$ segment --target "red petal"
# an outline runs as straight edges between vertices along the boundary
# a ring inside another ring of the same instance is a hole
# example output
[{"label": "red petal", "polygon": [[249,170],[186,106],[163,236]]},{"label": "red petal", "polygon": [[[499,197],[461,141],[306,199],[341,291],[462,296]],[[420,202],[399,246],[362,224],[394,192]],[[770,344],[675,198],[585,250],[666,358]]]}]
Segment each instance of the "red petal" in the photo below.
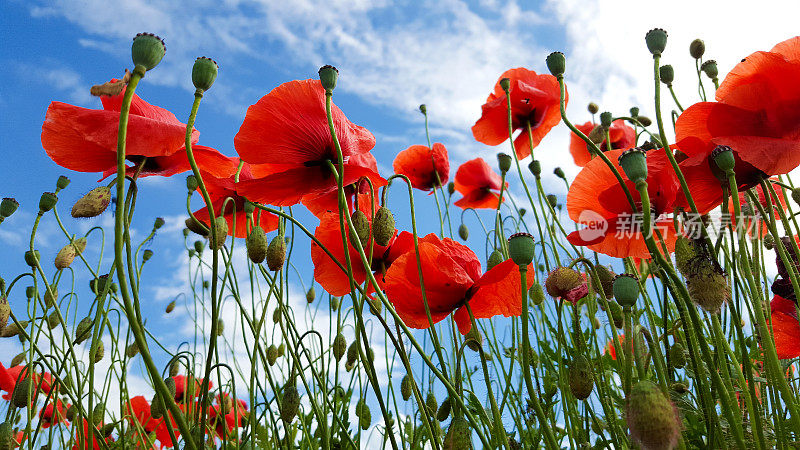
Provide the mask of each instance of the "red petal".
[{"label": "red petal", "polygon": [[[414,145],[400,152],[395,158],[393,165],[393,169],[395,173],[404,175],[408,177],[413,187],[423,190],[429,190],[436,186],[439,181],[443,185],[447,183],[449,176],[449,162],[446,149],[441,143],[435,143],[432,151],[429,147],[422,145]],[[436,176],[438,171],[438,180]]]},{"label": "red petal", "polygon": [[482,115],[472,127],[473,136],[477,141],[485,144],[494,146],[502,143],[507,140],[509,136],[508,123],[508,112],[507,101],[504,94],[503,96],[487,102],[486,104],[482,105]]},{"label": "red petal", "polygon": [[[585,166],[592,158],[587,146],[586,142],[574,133],[570,133],[570,145],[569,149],[575,164],[581,167]],[[591,122],[587,122],[582,125],[578,125],[575,127],[587,136],[593,130],[594,126]]]}]

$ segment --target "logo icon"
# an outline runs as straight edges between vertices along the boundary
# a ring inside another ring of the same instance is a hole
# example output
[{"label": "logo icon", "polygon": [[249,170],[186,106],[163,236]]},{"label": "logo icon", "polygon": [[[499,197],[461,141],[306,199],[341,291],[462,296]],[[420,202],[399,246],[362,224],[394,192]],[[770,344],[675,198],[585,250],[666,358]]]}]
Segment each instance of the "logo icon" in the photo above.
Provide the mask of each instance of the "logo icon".
[{"label": "logo icon", "polygon": [[579,230],[579,235],[582,240],[589,242],[597,240],[604,237],[609,227],[608,221],[597,212],[590,210],[585,210],[580,213],[578,220],[579,223],[585,225],[585,227]]}]

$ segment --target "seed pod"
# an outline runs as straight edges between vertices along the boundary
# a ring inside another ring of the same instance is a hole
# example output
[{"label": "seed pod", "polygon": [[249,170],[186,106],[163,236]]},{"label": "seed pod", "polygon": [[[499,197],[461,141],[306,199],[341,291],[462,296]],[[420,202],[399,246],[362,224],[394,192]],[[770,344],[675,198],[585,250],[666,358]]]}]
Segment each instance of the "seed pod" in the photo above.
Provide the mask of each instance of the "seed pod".
[{"label": "seed pod", "polygon": [[110,436],[114,429],[116,425],[116,423],[109,423],[109,424],[102,425],[104,426],[100,429],[101,434],[105,437],[106,437]]},{"label": "seed pod", "polygon": [[676,447],[680,434],[680,421],[675,407],[669,399],[663,394],[658,386],[649,380],[642,380],[633,387],[627,399],[626,412],[626,418],[632,440],[645,450],[656,449],[671,449]]},{"label": "seed pod", "polygon": [[93,423],[96,427],[102,422],[105,412],[105,404],[99,403],[94,406],[93,412]]},{"label": "seed pod", "polygon": [[366,248],[369,240],[370,226],[368,219],[365,213],[361,210],[357,210],[350,216],[356,235],[350,234],[350,241],[360,241],[362,247]]},{"label": "seed pod", "polygon": [[[176,382],[174,377],[169,377],[164,380],[168,393],[171,398],[175,398],[177,394],[177,387]],[[186,381],[186,387],[193,389],[194,387],[194,382],[193,384],[194,378],[191,376],[189,376]]]},{"label": "seed pod", "polygon": [[408,401],[412,394],[412,381],[411,376],[408,374],[403,377],[401,384],[401,394],[404,401]]},{"label": "seed pod", "polygon": [[196,59],[192,69],[192,80],[195,87],[201,91],[207,91],[213,85],[218,73],[218,65],[214,60],[203,56]]},{"label": "seed pod", "polygon": [[10,316],[11,309],[8,301],[6,296],[0,296],[0,331],[4,329],[8,323],[8,319]]},{"label": "seed pod", "polygon": [[672,366],[679,369],[684,367],[687,361],[686,358],[686,351],[681,343],[677,342],[670,347],[669,352],[670,362]]},{"label": "seed pod", "polygon": [[132,60],[135,66],[139,66],[146,71],[153,69],[163,59],[166,49],[163,39],[151,33],[139,33],[134,37],[131,49],[132,55]]},{"label": "seed pod", "polygon": [[213,250],[218,250],[224,246],[228,235],[228,226],[227,222],[224,217],[219,216],[215,218],[214,225],[217,237],[214,241],[213,236],[210,232],[209,234],[210,246]]},{"label": "seed pod", "polygon": [[440,422],[444,422],[449,417],[451,409],[451,404],[450,399],[448,396],[442,403],[439,407],[437,414],[437,418]]},{"label": "seed pod", "polygon": [[93,326],[93,321],[91,317],[87,316],[79,322],[76,328],[75,337],[75,345],[79,345],[91,336],[91,330]]},{"label": "seed pod", "polygon": [[460,238],[465,241],[467,240],[469,236],[469,232],[468,227],[464,224],[463,223],[459,226],[458,231],[458,233]]},{"label": "seed pod", "polygon": [[395,220],[393,214],[386,206],[379,208],[375,215],[372,226],[373,236],[376,244],[382,246],[387,246],[395,233]]},{"label": "seed pod", "polygon": [[74,204],[71,211],[72,217],[81,218],[95,217],[104,212],[110,203],[111,199],[111,189],[107,186],[101,186],[96,188],[95,188],[85,195]]},{"label": "seed pod", "polygon": [[165,311],[167,314],[171,313],[174,309],[176,304],[175,300],[172,300],[167,306],[165,310]]},{"label": "seed pod", "polygon": [[269,270],[274,271],[279,271],[283,266],[286,255],[286,243],[283,237],[279,234],[273,238],[268,247],[267,252],[266,259]]},{"label": "seed pod", "polygon": [[251,261],[256,264],[259,264],[265,260],[267,253],[268,244],[266,239],[266,235],[262,227],[258,226],[255,226],[247,237],[246,242],[247,254]]},{"label": "seed pod", "polygon": [[127,346],[126,351],[125,353],[128,358],[132,358],[136,356],[139,352],[139,350],[138,346],[135,342]]},{"label": "seed pod", "polygon": [[443,446],[443,450],[470,450],[473,448],[471,440],[472,433],[469,422],[461,415],[454,417],[444,438]]},{"label": "seed pod", "polygon": [[18,408],[25,408],[28,402],[29,389],[32,400],[35,396],[35,390],[31,384],[31,378],[26,374],[19,382],[17,382],[12,392],[11,403]]},{"label": "seed pod", "polygon": [[705,46],[704,42],[700,39],[694,39],[690,44],[689,51],[692,58],[696,59],[700,59],[703,55],[705,51]]},{"label": "seed pod", "polygon": [[299,393],[292,381],[284,387],[280,409],[280,418],[287,424],[291,423],[294,419],[299,409],[300,399]]},{"label": "seed pod", "polygon": [[339,332],[335,338],[332,344],[332,353],[338,363],[347,351],[347,345],[345,337]]},{"label": "seed pod", "polygon": [[59,326],[60,323],[58,313],[57,311],[54,311],[48,315],[47,321],[49,329],[54,329]]},{"label": "seed pod", "polygon": [[569,368],[568,375],[569,388],[572,394],[579,400],[584,400],[589,397],[593,389],[593,378],[590,363],[586,357],[580,355],[573,359],[572,363]]},{"label": "seed pod", "polygon": [[104,345],[102,341],[98,341],[94,356],[94,362],[95,364],[99,362],[103,359],[104,355]]},{"label": "seed pod", "polygon": [[490,270],[497,265],[503,262],[503,256],[501,252],[496,249],[495,248],[490,255],[487,261],[487,271]]}]

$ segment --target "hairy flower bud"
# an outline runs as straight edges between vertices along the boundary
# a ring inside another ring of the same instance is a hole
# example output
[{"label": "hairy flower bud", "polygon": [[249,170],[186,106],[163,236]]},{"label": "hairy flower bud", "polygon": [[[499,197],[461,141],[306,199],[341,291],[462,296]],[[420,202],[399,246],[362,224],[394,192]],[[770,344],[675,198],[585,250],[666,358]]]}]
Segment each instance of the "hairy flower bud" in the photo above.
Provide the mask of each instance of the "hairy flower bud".
[{"label": "hairy flower bud", "polygon": [[469,235],[469,230],[466,224],[462,223],[459,227],[458,229],[458,233],[460,238],[465,241],[468,239]]},{"label": "hairy flower bud", "polygon": [[593,389],[593,379],[590,362],[586,357],[580,355],[574,358],[568,369],[568,382],[571,393],[579,400],[584,400],[589,397]]},{"label": "hairy flower bud", "polygon": [[668,86],[671,86],[674,80],[674,68],[670,65],[664,65],[659,68],[659,75],[660,81]]},{"label": "hairy flower bud", "polygon": [[299,409],[300,399],[299,393],[293,381],[290,381],[284,386],[281,405],[280,406],[280,418],[287,424],[292,422],[297,414]]},{"label": "hairy flower bud", "polygon": [[279,271],[283,266],[286,255],[286,243],[284,239],[281,235],[278,235],[273,238],[268,247],[267,252],[266,259],[268,267],[271,271]]},{"label": "hairy flower bud", "polygon": [[465,337],[466,346],[477,353],[480,349],[483,342],[483,337],[477,327],[472,327]]},{"label": "hairy flower bud", "polygon": [[72,217],[81,218],[95,217],[104,212],[110,203],[111,199],[111,189],[107,186],[101,186],[91,190],[76,202],[73,206],[71,212]]},{"label": "hairy flower bud", "polygon": [[503,262],[503,254],[498,250],[496,249],[491,252],[487,261],[487,271],[490,270],[497,265]]},{"label": "hairy flower bud", "polygon": [[540,283],[536,282],[529,290],[528,295],[534,305],[540,305],[544,300],[544,290]]},{"label": "hairy flower bud", "polygon": [[334,339],[331,348],[332,353],[337,362],[343,357],[347,350],[347,345],[346,338],[340,332]]},{"label": "hairy flower bud", "polygon": [[102,341],[98,341],[96,349],[94,355],[94,363],[98,363],[99,362],[103,359],[105,352],[104,345]]},{"label": "hairy flower bud", "polygon": [[591,279],[592,287],[595,291],[600,292],[602,291],[607,299],[611,299],[614,295],[613,288],[613,282],[616,274],[607,267],[602,265],[597,265],[594,267],[597,277],[600,282],[599,286],[595,285],[594,279]]},{"label": "hairy flower bud", "polygon": [[472,432],[470,424],[466,418],[459,414],[458,416],[454,417],[444,438],[443,447],[444,450],[470,450],[473,448],[471,440]]},{"label": "hairy flower bud", "polygon": [[351,216],[352,225],[355,230],[355,236],[351,231],[350,236],[351,243],[357,240],[361,242],[362,248],[366,248],[369,241],[370,229],[369,221],[365,213],[360,210],[356,210]]},{"label": "hairy flower bud", "polygon": [[404,401],[408,401],[412,394],[412,382],[411,375],[407,374],[402,378],[401,384],[401,395]]},{"label": "hairy flower bud", "polygon": [[686,351],[681,343],[677,342],[671,346],[669,350],[669,354],[670,362],[672,366],[679,369],[684,367],[687,361],[686,356],[687,356]]},{"label": "hairy flower bud", "polygon": [[11,308],[6,296],[0,296],[0,330],[3,330],[6,326],[8,322],[8,318],[10,317]]},{"label": "hairy flower bud", "polygon": [[626,401],[626,418],[632,440],[645,450],[664,449],[671,449],[676,447],[680,434],[680,423],[676,408],[672,403],[661,391],[657,385],[648,380],[642,380],[633,387]]},{"label": "hairy flower bud", "polygon": [[75,339],[74,341],[75,345],[79,345],[91,336],[91,330],[93,326],[93,321],[91,317],[87,316],[80,321],[76,327],[75,335]]},{"label": "hairy flower bud", "polygon": [[31,250],[25,252],[24,259],[27,265],[31,267],[36,267],[39,261],[41,260],[40,253],[38,250],[29,251]]},{"label": "hairy flower bud", "polygon": [[545,287],[549,295],[555,298],[565,298],[569,292],[583,284],[585,279],[575,270],[563,266],[561,267],[557,267],[550,272],[545,281]]},{"label": "hairy flower bud", "polygon": [[599,111],[599,107],[596,103],[592,102],[590,102],[587,107],[589,113],[593,115],[597,113]]},{"label": "hairy flower bud", "polygon": [[224,246],[228,235],[228,226],[227,222],[224,217],[215,217],[214,225],[216,233],[216,240],[214,239],[212,234],[210,232],[209,235],[210,247],[215,250],[218,250]]},{"label": "hairy flower bud", "polygon": [[48,290],[46,288],[43,298],[46,308],[49,308],[56,304],[58,297],[58,291],[56,285],[51,285]]},{"label": "hairy flower bud", "polygon": [[25,408],[28,403],[29,393],[31,398],[35,397],[36,390],[34,386],[31,385],[31,378],[26,374],[22,379],[17,382],[11,394],[11,404],[17,408]]},{"label": "hairy flower bud", "polygon": [[375,215],[372,225],[372,231],[375,243],[380,246],[387,246],[395,233],[395,220],[393,214],[386,206],[379,208]]},{"label": "hairy flower bud", "polygon": [[273,366],[276,362],[278,358],[278,351],[277,347],[273,344],[268,347],[267,351],[267,355],[268,365]]},{"label": "hairy flower bud", "polygon": [[444,422],[450,416],[451,408],[451,404],[450,399],[448,396],[440,405],[437,411],[437,418],[440,422]]},{"label": "hairy flower bud", "polygon": [[705,49],[705,45],[703,40],[699,39],[695,39],[690,43],[689,50],[690,55],[695,59],[700,59],[704,55]]},{"label": "hairy flower bud", "polygon": [[254,263],[259,264],[265,260],[267,255],[268,245],[265,232],[261,226],[255,226],[248,235],[246,239],[246,246],[249,259]]}]

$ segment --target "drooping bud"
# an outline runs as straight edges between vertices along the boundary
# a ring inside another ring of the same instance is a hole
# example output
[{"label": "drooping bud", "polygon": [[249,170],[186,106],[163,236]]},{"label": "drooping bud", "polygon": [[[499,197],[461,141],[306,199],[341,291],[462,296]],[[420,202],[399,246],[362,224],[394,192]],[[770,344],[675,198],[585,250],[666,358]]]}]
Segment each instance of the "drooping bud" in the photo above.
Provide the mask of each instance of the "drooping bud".
[{"label": "drooping bud", "polygon": [[455,186],[454,182],[449,182],[447,186],[447,190],[449,195],[453,195],[455,192]]},{"label": "drooping bud", "polygon": [[359,424],[362,430],[366,431],[371,424],[371,411],[366,403],[362,403],[362,406],[358,415],[359,420]]},{"label": "drooping bud", "polygon": [[695,39],[690,43],[689,50],[690,55],[695,59],[700,59],[704,55],[705,49],[705,45],[703,40],[699,39]]},{"label": "drooping bud", "polygon": [[170,302],[165,309],[165,311],[168,315],[170,313],[174,310],[176,304],[175,300],[174,300]]},{"label": "drooping bud", "polygon": [[427,108],[425,104],[420,104],[419,107],[419,111],[423,114],[427,114]]},{"label": "drooping bud", "polygon": [[483,337],[477,327],[471,327],[470,331],[469,331],[465,337],[465,342],[467,347],[476,352],[478,352],[482,345],[483,341]]},{"label": "drooping bud", "polygon": [[501,152],[497,154],[498,163],[498,167],[501,173],[505,173],[509,171],[511,166],[512,159],[510,155]]},{"label": "drooping bud", "polygon": [[473,448],[471,440],[472,433],[469,421],[460,414],[453,418],[444,439],[443,446],[443,450],[470,450]]},{"label": "drooping bud", "polygon": [[40,253],[38,250],[29,251],[31,250],[25,252],[24,259],[27,265],[31,267],[36,267],[39,261],[41,260]]},{"label": "drooping bud", "polygon": [[565,68],[566,62],[564,54],[561,52],[553,52],[548,55],[546,59],[546,65],[548,69],[552,75],[558,78],[563,76],[565,72]]},{"label": "drooping bud", "polygon": [[9,365],[10,367],[14,367],[19,365],[23,363],[25,360],[26,356],[26,352],[23,351],[13,357]]},{"label": "drooping bud", "polygon": [[216,240],[213,239],[213,237],[210,232],[209,235],[210,247],[215,250],[218,250],[224,246],[228,235],[228,226],[227,222],[224,217],[215,217],[214,225],[216,233]]},{"label": "drooping bud", "polygon": [[93,416],[94,424],[95,426],[99,425],[102,421],[105,413],[105,406],[103,403],[99,403],[97,404],[96,404],[93,410]]},{"label": "drooping bud", "polygon": [[528,166],[529,170],[537,179],[540,178],[541,174],[541,165],[540,161],[536,160],[532,160],[529,164]]},{"label": "drooping bud", "polygon": [[340,302],[340,301],[339,297],[332,296],[330,300],[330,307],[332,311],[336,311],[338,309]]},{"label": "drooping bud", "polygon": [[267,252],[266,259],[268,267],[271,271],[279,271],[283,266],[286,255],[286,243],[282,236],[278,235],[273,238],[268,247]]},{"label": "drooping bud", "polygon": [[707,60],[701,65],[701,69],[710,79],[714,80],[718,78],[718,69],[717,64],[715,60]]},{"label": "drooping bud", "polygon": [[111,192],[109,186],[100,186],[93,189],[76,202],[73,206],[71,212],[72,217],[81,218],[95,217],[105,211],[111,200]]},{"label": "drooping bud", "polygon": [[601,265],[594,266],[597,277],[600,282],[600,286],[596,286],[593,279],[591,280],[593,289],[598,292],[602,291],[607,299],[612,299],[614,294],[613,289],[613,283],[616,275],[608,267]]},{"label": "drooping bud", "polygon": [[91,317],[87,316],[79,322],[77,326],[76,325],[75,339],[74,341],[75,345],[79,345],[91,336],[91,330],[93,325],[93,321]]},{"label": "drooping bud", "polygon": [[0,296],[0,330],[3,330],[6,326],[8,322],[8,318],[10,317],[11,308],[6,296]]},{"label": "drooping bud", "polygon": [[632,440],[645,450],[666,449],[671,449],[676,447],[680,434],[680,423],[676,408],[668,398],[664,395],[656,384],[648,380],[642,380],[633,387],[626,401],[626,419]]},{"label": "drooping bud", "polygon": [[145,262],[152,258],[152,257],[154,253],[152,250],[148,249],[146,249],[143,253],[143,262]]},{"label": "drooping bud", "polygon": [[593,378],[590,363],[585,356],[580,355],[574,358],[568,370],[568,382],[571,393],[579,400],[584,400],[589,397],[593,389]]},{"label": "drooping bud", "polygon": [[583,284],[585,279],[576,271],[570,268],[560,266],[552,270],[548,275],[545,281],[545,287],[549,295],[555,298],[565,298],[569,292]]},{"label": "drooping bud", "polygon": [[213,84],[218,74],[219,65],[214,60],[203,56],[196,59],[192,69],[192,81],[196,89],[203,91],[207,91]]},{"label": "drooping bud", "polygon": [[4,327],[0,331],[0,337],[6,338],[13,337],[20,335],[22,329],[26,328],[29,323],[28,321],[22,321],[18,323],[20,324],[14,323],[9,323]]},{"label": "drooping bud", "polygon": [[643,127],[647,127],[651,125],[652,124],[652,120],[649,117],[645,116],[638,116],[638,120]]},{"label": "drooping bud", "polygon": [[429,391],[426,397],[425,408],[429,416],[435,416],[438,408],[438,402],[433,391]]},{"label": "drooping bud", "polygon": [[12,215],[16,211],[20,204],[13,198],[3,198],[0,202],[0,218],[6,218]]},{"label": "drooping bud", "polygon": [[437,411],[437,418],[440,422],[444,422],[450,416],[451,408],[451,404],[450,399],[448,396],[442,403],[439,407]]},{"label": "drooping bud", "polygon": [[316,297],[315,289],[314,286],[311,286],[306,293],[306,299],[308,303],[313,303]]},{"label": "drooping bud", "polygon": [[617,329],[622,329],[624,325],[624,317],[623,313],[622,308],[616,301],[608,301],[608,309],[612,317],[614,325]]},{"label": "drooping bud", "polygon": [[564,172],[562,168],[560,167],[556,167],[553,172],[556,177],[566,180],[566,177]]},{"label": "drooping bud", "polygon": [[487,261],[487,271],[491,269],[502,262],[503,262],[503,255],[499,250],[495,249],[490,255]]},{"label": "drooping bud", "polygon": [[46,192],[41,195],[39,203],[39,209],[40,215],[51,210],[54,208],[58,200],[58,198],[55,193]]},{"label": "drooping bud", "polygon": [[695,273],[686,279],[686,286],[692,301],[707,312],[712,314],[719,313],[722,304],[729,300],[731,295],[731,291],[723,271],[714,265],[712,261],[708,260]]},{"label": "drooping bud", "polygon": [[145,71],[149,71],[158,65],[164,56],[166,49],[164,42],[161,38],[151,33],[139,33],[133,38],[132,51],[132,60],[135,66],[143,66]]},{"label": "drooping bud", "polygon": [[0,423],[0,449],[5,450],[11,450],[17,447],[17,443],[14,437],[13,425],[9,420],[4,422]]},{"label": "drooping bud", "polygon": [[49,308],[56,304],[58,297],[58,291],[56,285],[51,285],[49,289],[46,289],[44,295],[43,299],[45,303],[46,308]]},{"label": "drooping bud", "polygon": [[613,290],[614,296],[621,306],[626,307],[630,307],[634,306],[639,296],[639,284],[635,276],[635,275],[625,273],[615,276],[613,283]]},{"label": "drooping bud", "polygon": [[671,346],[669,350],[669,354],[670,362],[672,366],[679,369],[684,367],[687,361],[686,356],[686,351],[681,343],[677,342]]},{"label": "drooping bud", "polygon": [[592,102],[590,102],[587,107],[589,113],[593,115],[597,113],[599,111],[599,107],[596,103]]},{"label": "drooping bud", "polygon": [[533,261],[535,248],[533,236],[528,233],[521,232],[513,234],[508,240],[508,248],[509,256],[517,265],[526,266]]},{"label": "drooping bud", "polygon": [[287,424],[291,423],[294,419],[299,409],[300,399],[299,393],[293,381],[289,381],[284,387],[280,409],[280,418]]},{"label": "drooping bud", "polygon": [[667,32],[660,28],[656,28],[651,30],[646,34],[645,39],[648,50],[655,56],[661,56],[666,46],[667,40]]},{"label": "drooping bud", "polygon": [[646,180],[648,173],[646,157],[646,152],[638,147],[621,152],[618,161],[628,179],[636,183]]},{"label": "drooping bud", "polygon": [[30,393],[31,398],[35,397],[36,390],[31,384],[31,378],[26,374],[22,379],[17,382],[12,392],[11,399],[11,404],[17,408],[25,408],[28,403],[29,393]]},{"label": "drooping bud", "polygon": [[355,339],[348,348],[346,356],[346,364],[350,365],[354,364],[357,360],[359,356],[358,352],[357,343]]},{"label": "drooping bud", "polygon": [[276,363],[278,356],[278,352],[277,347],[273,344],[268,347],[267,352],[267,357],[268,363],[271,367],[272,366]]},{"label": "drooping bud", "polygon": [[534,305],[540,305],[544,300],[544,290],[542,286],[537,281],[529,290],[528,295]]},{"label": "drooping bud", "polygon": [[412,382],[411,378],[409,374],[406,374],[403,378],[401,382],[401,395],[404,401],[408,401],[412,394]]},{"label": "drooping bud", "polygon": [[139,352],[139,348],[135,341],[133,343],[127,346],[126,349],[125,353],[128,358],[132,358],[136,356]]},{"label": "drooping bud", "polygon": [[382,246],[387,246],[395,233],[395,220],[393,214],[387,207],[384,206],[379,208],[374,217],[372,228],[373,237],[377,245]]},{"label": "drooping bud", "polygon": [[671,86],[674,80],[674,68],[670,65],[664,65],[659,68],[659,77],[662,83],[666,84],[667,86]]},{"label": "drooping bud", "polygon": [[326,92],[331,92],[335,89],[337,82],[339,73],[335,66],[329,65],[325,65],[320,68],[318,72],[321,83]]},{"label": "drooping bud", "polygon": [[268,245],[265,232],[262,227],[257,225],[251,230],[246,239],[246,246],[249,259],[255,264],[259,264],[265,260],[267,255]]},{"label": "drooping bud", "polygon": [[546,194],[546,199],[549,205],[553,208],[557,207],[558,202],[558,198],[556,195],[552,194]]},{"label": "drooping bud", "polygon": [[217,328],[216,333],[217,331],[217,336],[222,336],[224,332],[224,323],[223,319],[219,318],[217,322]]},{"label": "drooping bud", "polygon": [[726,173],[734,170],[735,166],[735,158],[733,154],[732,150],[729,146],[719,145],[711,152],[711,157],[719,169]]},{"label": "drooping bud", "polygon": [[104,345],[102,341],[98,341],[94,356],[94,363],[98,363],[99,362],[103,359],[105,352]]},{"label": "drooping bud", "polygon": [[346,339],[340,332],[334,339],[331,349],[333,355],[337,362],[340,361],[346,352],[347,348],[347,344]]},{"label": "drooping bud", "polygon": [[460,238],[465,241],[468,239],[469,235],[469,230],[466,224],[462,223],[459,227],[458,229],[458,233]]}]

